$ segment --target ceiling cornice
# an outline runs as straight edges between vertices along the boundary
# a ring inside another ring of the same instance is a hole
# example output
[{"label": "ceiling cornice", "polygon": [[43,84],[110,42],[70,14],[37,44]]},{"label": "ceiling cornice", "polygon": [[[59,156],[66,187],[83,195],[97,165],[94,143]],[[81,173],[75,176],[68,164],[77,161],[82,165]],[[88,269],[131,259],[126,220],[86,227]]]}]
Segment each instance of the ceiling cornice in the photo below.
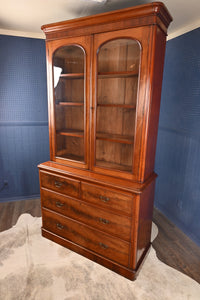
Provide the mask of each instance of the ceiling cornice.
[{"label": "ceiling cornice", "polygon": [[30,38],[41,39],[45,39],[45,36],[43,32],[41,30],[41,33],[30,32],[18,31],[2,29],[0,27],[0,35],[16,36]]},{"label": "ceiling cornice", "polygon": [[200,19],[195,22],[188,24],[188,25],[181,28],[180,29],[173,32],[168,35],[167,40],[171,40],[171,39],[175,38],[184,34],[200,27]]}]

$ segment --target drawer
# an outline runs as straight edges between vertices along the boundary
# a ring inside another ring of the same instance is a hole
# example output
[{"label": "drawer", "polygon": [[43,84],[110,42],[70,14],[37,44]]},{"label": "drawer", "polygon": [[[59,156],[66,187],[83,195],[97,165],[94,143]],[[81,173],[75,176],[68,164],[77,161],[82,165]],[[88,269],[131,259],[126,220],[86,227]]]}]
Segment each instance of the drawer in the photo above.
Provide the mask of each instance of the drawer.
[{"label": "drawer", "polygon": [[68,195],[75,197],[79,197],[80,191],[80,182],[77,180],[71,179],[66,177],[54,175],[49,173],[43,172],[41,170],[40,174],[41,186],[42,187],[52,190]]},{"label": "drawer", "polygon": [[102,187],[90,184],[84,183],[82,183],[82,199],[89,202],[99,205],[102,207],[107,208],[111,208],[128,213],[130,215],[132,211],[132,197],[130,194],[130,196],[126,194],[120,193],[107,189],[105,189],[102,185]]},{"label": "drawer", "polygon": [[69,217],[85,223],[98,229],[116,236],[120,237],[125,240],[130,241],[131,222],[131,218],[111,213],[99,208],[98,209],[83,202],[52,192],[42,189],[41,192],[41,196],[42,206],[62,214]]},{"label": "drawer", "polygon": [[70,219],[47,210],[42,209],[43,219],[43,228],[47,230],[71,241],[85,248],[93,251],[107,258],[117,262],[125,266],[128,266],[129,258],[129,243],[113,237],[102,233],[96,230],[90,228],[82,224]]}]

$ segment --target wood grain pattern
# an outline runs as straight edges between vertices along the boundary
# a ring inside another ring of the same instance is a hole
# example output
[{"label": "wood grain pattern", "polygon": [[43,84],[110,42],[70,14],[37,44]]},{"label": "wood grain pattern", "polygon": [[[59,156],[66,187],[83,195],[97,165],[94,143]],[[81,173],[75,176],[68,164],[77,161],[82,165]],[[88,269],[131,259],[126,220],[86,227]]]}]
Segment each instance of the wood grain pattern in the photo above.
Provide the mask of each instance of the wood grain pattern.
[{"label": "wood grain pattern", "polygon": [[133,214],[132,213],[132,209],[131,211],[132,205],[132,195],[118,192],[114,191],[116,190],[107,189],[102,185],[98,186],[85,183],[82,183],[81,188],[82,199],[89,202],[97,205],[101,207],[108,208],[121,211],[119,212],[121,213],[123,212],[129,215]]},{"label": "wood grain pattern", "polygon": [[96,252],[92,251],[74,243],[73,242],[53,233],[48,231],[43,228],[42,231],[42,236],[43,236],[69,249],[78,253],[95,262],[100,264],[121,275],[131,280],[134,280],[136,273],[136,271],[130,269],[123,265],[113,261],[104,256],[101,255]]},{"label": "wood grain pattern", "polygon": [[126,216],[120,215],[120,213],[114,213],[94,205],[96,202],[91,202],[85,203],[79,200],[53,192],[43,188],[41,191],[41,195],[42,207],[52,210],[86,224],[117,237],[119,237],[128,241],[130,240],[131,218]]},{"label": "wood grain pattern", "polygon": [[55,174],[57,177],[58,175],[65,176],[67,175],[74,179],[79,180],[83,180],[91,184],[95,183],[100,183],[104,186],[108,188],[112,188],[116,190],[121,190],[126,192],[140,194],[149,184],[152,181],[157,177],[157,174],[153,173],[151,175],[145,182],[138,182],[130,180],[123,179],[119,177],[115,177],[106,175],[99,173],[92,172],[89,170],[80,169],[69,166],[63,164],[59,164],[51,161],[47,161],[39,165],[38,166],[39,169]]},{"label": "wood grain pattern", "polygon": [[43,220],[43,225],[45,229],[71,241],[87,249],[91,250],[108,258],[117,262],[122,265],[128,266],[129,258],[129,244],[124,241],[105,234],[81,223],[76,222],[76,221],[57,214],[48,210],[44,209],[42,210]]},{"label": "wood grain pattern", "polygon": [[197,281],[200,285],[200,248],[188,237],[178,228],[169,220],[157,209],[154,210],[153,220],[158,227],[158,234],[157,238],[153,242],[153,246],[159,259],[168,265],[183,273]]},{"label": "wood grain pattern", "polygon": [[154,168],[155,160],[155,156],[157,137],[159,117],[160,106],[161,90],[162,86],[163,68],[164,64],[165,46],[166,40],[160,29],[155,27],[154,30],[154,56],[151,74],[152,78],[151,95],[151,113],[148,122],[148,133],[146,141],[146,156],[144,160],[145,164],[143,171],[142,178],[147,178],[152,172]]},{"label": "wood grain pattern", "polygon": [[[158,209],[154,208],[153,221],[157,225],[159,230],[158,235],[152,244],[155,250],[157,255],[161,261],[192,278],[200,284],[200,274],[199,270],[200,254],[200,248],[189,238],[179,229],[162,214]],[[21,200],[9,202],[1,202],[0,205],[1,218],[0,219],[0,232],[10,229],[11,227],[15,225],[20,215],[24,213],[28,213],[35,217],[41,217],[40,199],[30,199],[28,200]]]},{"label": "wood grain pattern", "polygon": [[58,176],[56,176],[52,174],[44,172],[40,172],[40,179],[41,187],[48,188],[55,191],[65,193],[71,196],[73,196],[78,197],[80,193],[80,182],[76,180],[70,178]]},{"label": "wood grain pattern", "polygon": [[27,213],[32,215],[34,217],[41,217],[41,202],[39,198],[38,199],[20,200],[16,201],[4,202],[0,202],[0,232],[4,231],[9,229],[16,224],[17,221],[21,214]]}]

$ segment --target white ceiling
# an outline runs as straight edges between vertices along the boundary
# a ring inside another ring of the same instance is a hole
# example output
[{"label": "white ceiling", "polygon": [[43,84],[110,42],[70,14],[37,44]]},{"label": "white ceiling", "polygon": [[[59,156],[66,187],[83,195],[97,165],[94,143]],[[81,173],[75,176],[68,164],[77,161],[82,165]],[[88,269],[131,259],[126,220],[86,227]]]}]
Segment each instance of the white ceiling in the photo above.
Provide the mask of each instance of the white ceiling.
[{"label": "white ceiling", "polygon": [[[123,8],[151,2],[150,0],[33,0],[0,0],[0,4],[1,8],[0,13],[0,34],[6,34],[26,36],[44,38],[44,36],[40,29],[41,25],[75,18]],[[163,0],[162,2],[166,5],[174,20],[171,24],[168,31],[170,39],[200,26],[200,0]]]}]

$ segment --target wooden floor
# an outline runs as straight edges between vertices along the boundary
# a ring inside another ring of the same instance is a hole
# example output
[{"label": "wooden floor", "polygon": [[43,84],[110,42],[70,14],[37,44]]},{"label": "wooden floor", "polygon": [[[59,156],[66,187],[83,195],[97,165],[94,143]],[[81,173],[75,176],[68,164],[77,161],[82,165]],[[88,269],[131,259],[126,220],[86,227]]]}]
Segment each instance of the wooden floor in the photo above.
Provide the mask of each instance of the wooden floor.
[{"label": "wooden floor", "polygon": [[[156,251],[158,258],[165,263],[174,268],[184,273],[200,283],[200,248],[193,242],[182,232],[169,221],[165,216],[155,209],[153,221],[158,226],[159,232],[158,236],[153,242],[153,246]],[[40,200],[35,198],[34,200],[19,201],[13,202],[8,202],[0,203],[0,232],[8,229],[15,225],[19,216],[23,213],[28,213],[34,216],[41,217]]]},{"label": "wooden floor", "polygon": [[159,233],[157,237],[153,242],[153,246],[156,251],[157,256],[161,261],[189,276],[195,280],[200,284],[200,248],[191,240],[179,229],[173,224],[162,214],[158,210],[154,209],[154,215],[153,219],[154,223],[158,226]]}]

